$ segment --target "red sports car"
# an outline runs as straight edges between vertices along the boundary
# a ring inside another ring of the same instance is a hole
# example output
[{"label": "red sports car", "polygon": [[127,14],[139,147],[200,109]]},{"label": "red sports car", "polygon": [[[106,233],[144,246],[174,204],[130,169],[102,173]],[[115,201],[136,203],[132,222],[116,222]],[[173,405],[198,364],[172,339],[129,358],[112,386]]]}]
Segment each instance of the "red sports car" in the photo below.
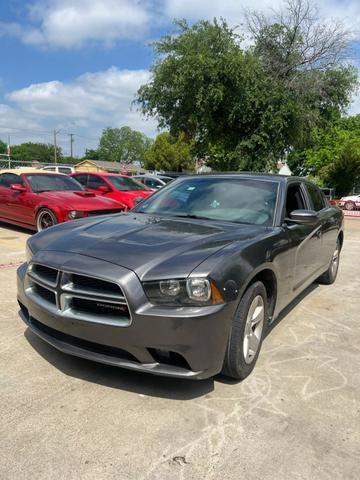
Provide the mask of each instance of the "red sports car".
[{"label": "red sports car", "polygon": [[66,175],[46,172],[33,169],[21,169],[0,170],[0,220],[9,223],[40,231],[58,223],[89,216],[120,212],[128,209],[125,205],[112,199],[103,197],[86,191],[78,182]]},{"label": "red sports car", "polygon": [[88,191],[92,192],[101,193],[105,196],[121,202],[131,209],[141,201],[153,193],[149,188],[127,176],[118,174],[91,172],[79,172],[71,175],[74,178],[85,187]]}]

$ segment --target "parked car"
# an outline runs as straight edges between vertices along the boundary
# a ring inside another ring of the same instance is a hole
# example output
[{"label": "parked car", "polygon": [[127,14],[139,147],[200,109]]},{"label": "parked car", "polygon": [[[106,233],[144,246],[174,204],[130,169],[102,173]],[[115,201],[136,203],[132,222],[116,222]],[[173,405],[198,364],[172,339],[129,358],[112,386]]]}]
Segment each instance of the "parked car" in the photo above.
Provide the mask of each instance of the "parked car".
[{"label": "parked car", "polygon": [[341,198],[338,202],[338,205],[343,208],[349,211],[355,210],[360,207],[360,194],[356,194],[354,195],[346,196]]},{"label": "parked car", "polygon": [[73,179],[66,175],[25,168],[7,170],[0,170],[0,220],[9,223],[40,231],[56,224],[78,218],[124,211],[126,206],[116,201],[86,192],[81,185]]},{"label": "parked car", "polygon": [[336,207],[330,206],[319,188],[303,178],[268,175],[237,174],[184,177],[160,190],[126,214],[99,220],[95,218],[79,220],[73,225],[64,224],[30,238],[27,244],[28,261],[18,269],[18,296],[23,320],[33,332],[61,351],[107,364],[155,374],[185,378],[207,378],[220,372],[237,379],[245,378],[254,369],[264,336],[281,311],[315,280],[330,285],[336,279],[343,240],[343,212]]},{"label": "parked car", "polygon": [[40,170],[48,171],[65,174],[70,174],[74,172],[76,172],[75,171],[74,167],[69,166],[65,165],[52,165],[50,166],[46,166],[41,168]]},{"label": "parked car", "polygon": [[149,188],[154,190],[158,190],[175,179],[165,176],[159,175],[138,175],[131,177],[133,178],[145,185]]},{"label": "parked car", "polygon": [[71,176],[84,186],[88,191],[93,192],[100,193],[107,197],[121,202],[131,209],[145,198],[151,195],[152,191],[147,187],[127,176],[118,174],[90,172],[77,172]]}]

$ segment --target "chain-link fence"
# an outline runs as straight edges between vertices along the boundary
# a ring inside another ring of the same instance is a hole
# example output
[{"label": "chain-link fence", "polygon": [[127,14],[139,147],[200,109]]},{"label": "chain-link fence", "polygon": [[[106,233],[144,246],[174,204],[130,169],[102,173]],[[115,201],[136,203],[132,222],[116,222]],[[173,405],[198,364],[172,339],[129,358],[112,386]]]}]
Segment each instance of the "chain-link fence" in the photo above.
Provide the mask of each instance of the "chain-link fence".
[{"label": "chain-link fence", "polygon": [[[0,157],[0,170],[9,169],[13,169],[23,167],[30,167],[35,169],[39,169],[45,166],[63,166],[60,162],[56,164],[54,163],[42,163],[35,161],[28,161],[14,160],[2,157]],[[65,164],[67,165],[63,165],[70,167],[74,165],[70,164]]]}]

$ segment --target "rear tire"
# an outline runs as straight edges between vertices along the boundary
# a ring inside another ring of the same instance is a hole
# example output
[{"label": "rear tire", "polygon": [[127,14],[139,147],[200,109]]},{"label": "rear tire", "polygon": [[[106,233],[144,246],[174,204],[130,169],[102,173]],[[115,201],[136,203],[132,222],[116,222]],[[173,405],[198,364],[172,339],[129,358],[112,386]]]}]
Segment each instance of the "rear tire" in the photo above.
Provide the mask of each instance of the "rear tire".
[{"label": "rear tire", "polygon": [[44,208],[39,210],[36,217],[36,223],[37,231],[39,232],[48,228],[58,223],[57,219],[55,215],[50,209]]},{"label": "rear tire", "polygon": [[337,276],[339,265],[341,245],[339,238],[338,240],[337,238],[336,247],[332,256],[328,270],[323,274],[317,280],[319,283],[329,285],[335,282]]},{"label": "rear tire", "polygon": [[258,281],[248,287],[239,304],[232,322],[232,327],[226,352],[222,373],[227,376],[236,379],[244,379],[251,373],[255,366],[261,347],[268,320],[268,314],[267,295],[266,290],[262,282]]}]

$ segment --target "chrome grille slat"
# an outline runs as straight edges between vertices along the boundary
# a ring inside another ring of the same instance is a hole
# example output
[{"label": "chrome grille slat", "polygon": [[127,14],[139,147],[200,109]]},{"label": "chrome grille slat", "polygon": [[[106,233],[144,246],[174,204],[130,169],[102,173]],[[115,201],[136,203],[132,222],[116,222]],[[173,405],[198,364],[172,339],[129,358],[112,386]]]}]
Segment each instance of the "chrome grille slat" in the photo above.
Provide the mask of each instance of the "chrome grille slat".
[{"label": "chrome grille slat", "polygon": [[[26,294],[36,303],[45,308],[62,316],[92,322],[120,326],[128,326],[131,322],[131,316],[127,301],[120,286],[113,282],[105,279],[51,268],[40,264],[32,263],[28,269]],[[54,302],[50,301],[52,292],[54,296]],[[50,280],[56,277],[56,283]],[[45,288],[45,292],[40,290]]]}]

